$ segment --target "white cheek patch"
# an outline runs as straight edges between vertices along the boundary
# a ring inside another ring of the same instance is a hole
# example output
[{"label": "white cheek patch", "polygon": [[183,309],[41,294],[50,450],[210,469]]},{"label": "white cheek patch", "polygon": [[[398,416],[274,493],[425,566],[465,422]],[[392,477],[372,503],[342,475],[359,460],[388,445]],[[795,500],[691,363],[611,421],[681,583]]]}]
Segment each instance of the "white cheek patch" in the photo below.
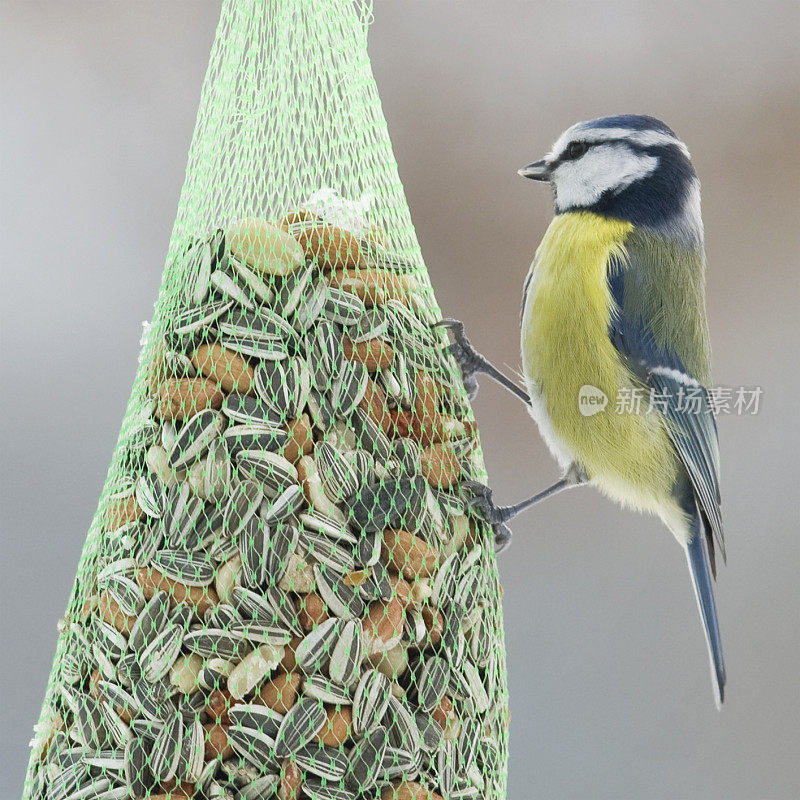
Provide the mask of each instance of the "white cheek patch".
[{"label": "white cheek patch", "polygon": [[554,170],[551,180],[555,189],[557,210],[563,210],[573,207],[585,207],[596,203],[604,193],[610,191],[617,193],[654,172],[659,162],[657,156],[638,154],[622,143],[596,145],[590,148],[585,155],[574,161],[564,161]]}]

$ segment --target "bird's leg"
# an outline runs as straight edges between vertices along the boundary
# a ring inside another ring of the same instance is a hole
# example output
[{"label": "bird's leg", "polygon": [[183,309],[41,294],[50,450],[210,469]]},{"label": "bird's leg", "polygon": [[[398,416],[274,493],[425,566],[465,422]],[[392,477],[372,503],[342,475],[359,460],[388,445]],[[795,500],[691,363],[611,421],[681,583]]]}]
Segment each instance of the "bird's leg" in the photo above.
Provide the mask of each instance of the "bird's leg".
[{"label": "bird's leg", "polygon": [[506,524],[521,512],[542,501],[566,489],[588,483],[588,477],[584,469],[578,465],[573,463],[560,480],[545,489],[522,501],[513,505],[501,506],[496,505],[492,498],[492,489],[485,485],[475,481],[465,482],[463,485],[473,496],[469,503],[472,507],[476,508],[487,521],[495,527],[496,537],[496,544],[499,538],[505,542],[511,536]]},{"label": "bird's leg", "polygon": [[470,400],[474,399],[478,390],[478,385],[475,375],[480,372],[488,375],[526,404],[530,406],[530,399],[529,395],[495,367],[481,354],[473,347],[465,333],[464,324],[458,320],[448,318],[435,323],[434,327],[443,327],[452,332],[455,341],[446,348],[453,356],[459,365],[462,374],[462,378]]}]

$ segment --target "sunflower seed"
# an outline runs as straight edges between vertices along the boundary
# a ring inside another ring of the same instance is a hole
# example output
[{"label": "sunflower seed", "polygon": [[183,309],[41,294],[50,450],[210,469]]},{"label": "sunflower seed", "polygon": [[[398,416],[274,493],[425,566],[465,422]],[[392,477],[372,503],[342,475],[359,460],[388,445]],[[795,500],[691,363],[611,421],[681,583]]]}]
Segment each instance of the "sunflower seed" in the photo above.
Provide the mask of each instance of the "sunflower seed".
[{"label": "sunflower seed", "polygon": [[146,745],[143,737],[133,736],[128,742],[125,749],[125,775],[127,788],[133,797],[144,797],[150,790],[153,779],[149,766],[150,756],[150,747]]},{"label": "sunflower seed", "polygon": [[314,743],[294,751],[294,758],[300,768],[328,781],[339,781],[344,777],[348,766],[348,760],[345,754],[338,749]]},{"label": "sunflower seed", "polygon": [[250,298],[250,293],[244,283],[233,271],[225,271],[218,269],[212,272],[210,278],[210,283],[213,289],[220,293],[230,300],[235,301],[247,309],[251,310],[254,309],[254,304]]},{"label": "sunflower seed", "polygon": [[323,394],[330,389],[332,382],[332,376],[338,374],[343,362],[342,337],[341,330],[326,320],[321,320],[309,334],[306,339],[306,351],[313,387]]},{"label": "sunflower seed", "polygon": [[201,775],[204,762],[204,749],[205,733],[200,720],[194,720],[184,730],[176,772],[177,776],[189,781],[196,781]]},{"label": "sunflower seed", "polygon": [[465,771],[470,765],[474,763],[478,746],[481,738],[481,725],[477,720],[468,718],[461,721],[461,725],[457,745],[457,761],[461,771]]},{"label": "sunflower seed", "polygon": [[248,480],[244,480],[231,491],[230,498],[224,509],[224,526],[229,537],[235,541],[239,534],[245,527],[257,511],[264,494],[263,489],[255,482]]},{"label": "sunflower seed", "polygon": [[338,541],[350,545],[356,545],[358,540],[354,534],[345,525],[333,518],[315,509],[311,509],[307,512],[299,514],[299,519],[301,523],[301,535],[309,532],[316,533],[327,537],[332,540]]},{"label": "sunflower seed", "polygon": [[238,704],[231,707],[228,713],[230,724],[245,728],[253,729],[275,740],[284,719],[283,715],[261,704]]},{"label": "sunflower seed", "polygon": [[294,419],[300,414],[306,403],[311,385],[311,377],[306,361],[298,356],[287,361],[260,365],[256,371],[253,386],[258,396],[270,409],[284,418]]},{"label": "sunflower seed", "polygon": [[229,300],[215,301],[202,306],[189,309],[177,315],[171,332],[177,336],[185,336],[196,332],[209,325],[232,307],[233,303]]},{"label": "sunflower seed", "polygon": [[111,574],[102,579],[98,578],[98,588],[106,590],[117,603],[121,612],[130,616],[137,616],[144,607],[146,601],[140,586],[128,577],[122,574]]},{"label": "sunflower seed", "polygon": [[363,487],[359,490],[351,504],[350,511],[351,518],[362,531],[367,533],[383,530],[387,528],[402,528],[407,507],[419,502],[424,497],[426,485],[425,479],[421,476],[410,478],[390,479],[371,486]]},{"label": "sunflower seed", "polygon": [[270,303],[273,298],[273,294],[269,288],[260,277],[243,262],[233,257],[228,257],[228,267],[225,271],[235,282],[250,299],[259,303]]},{"label": "sunflower seed", "polygon": [[432,656],[426,662],[419,677],[417,692],[418,702],[423,709],[431,711],[438,705],[445,693],[449,684],[451,672],[450,666],[446,660],[438,656]]},{"label": "sunflower seed", "polygon": [[[295,526],[287,524],[277,524],[272,530],[266,555],[266,573],[275,581],[280,581],[286,571],[290,558],[296,551],[299,539],[299,530]],[[280,498],[274,502],[279,503]]]},{"label": "sunflower seed", "polygon": [[404,702],[395,697],[390,695],[385,721],[389,736],[389,742],[391,746],[404,749],[414,755],[421,750],[421,735],[412,714]]},{"label": "sunflower seed", "polygon": [[226,348],[245,356],[256,358],[265,361],[279,361],[289,356],[289,349],[287,343],[281,340],[255,337],[244,337],[222,336],[219,343]]},{"label": "sunflower seed", "polygon": [[364,309],[357,319],[348,325],[347,334],[351,341],[355,344],[383,336],[387,333],[388,327],[388,321],[383,309],[377,308]]},{"label": "sunflower seed", "polygon": [[187,633],[184,638],[183,643],[187,650],[209,659],[217,658],[238,660],[248,654],[253,648],[242,634],[220,629],[207,628]]},{"label": "sunflower seed", "polygon": [[243,587],[235,586],[231,593],[231,602],[237,612],[243,619],[262,624],[273,624],[277,619],[276,612],[268,601],[261,595]]},{"label": "sunflower seed", "polygon": [[302,698],[291,708],[282,721],[275,740],[275,753],[278,758],[283,758],[295,753],[311,741],[327,722],[327,717],[324,705],[312,698]]},{"label": "sunflower seed", "polygon": [[140,658],[144,677],[153,684],[166,675],[179,653],[183,639],[183,630],[175,624],[168,623],[162,632],[157,635],[150,644],[143,649]]},{"label": "sunflower seed", "polygon": [[162,781],[171,780],[176,774],[181,752],[181,748],[183,737],[183,721],[181,715],[176,712],[165,723],[154,744],[150,759],[151,771],[156,778]]},{"label": "sunflower seed", "polygon": [[344,361],[334,380],[331,388],[334,413],[340,418],[344,418],[350,415],[364,396],[369,380],[369,376],[363,365],[354,361]]},{"label": "sunflower seed", "polygon": [[469,688],[469,695],[475,706],[477,713],[482,714],[488,710],[490,703],[484,684],[476,667],[470,661],[466,660],[463,664],[461,668],[462,673]]},{"label": "sunflower seed", "polygon": [[355,791],[364,791],[371,788],[377,781],[388,743],[388,734],[385,727],[379,726],[370,731],[366,736],[351,749],[348,755],[349,764],[345,779],[345,784]]},{"label": "sunflower seed", "polygon": [[256,516],[252,516],[244,527],[240,529],[237,539],[237,545],[241,556],[243,576],[246,586],[255,587],[266,581],[267,574],[266,570],[270,533],[268,527]]},{"label": "sunflower seed", "polygon": [[317,674],[307,677],[303,684],[303,690],[306,696],[313,698],[325,703],[340,705],[349,705],[352,701],[350,688],[331,680],[329,680],[323,675]]},{"label": "sunflower seed", "polygon": [[319,670],[328,659],[339,637],[343,622],[335,618],[330,618],[322,623],[305,637],[296,648],[295,657],[299,666],[306,671]]},{"label": "sunflower seed", "polygon": [[285,277],[281,286],[277,293],[276,304],[281,309],[283,314],[288,317],[294,313],[303,297],[304,291],[307,286],[313,283],[312,276],[318,271],[316,265],[311,265],[306,268],[295,272]]},{"label": "sunflower seed", "polygon": [[418,764],[414,756],[406,750],[387,746],[380,766],[379,779],[388,782],[400,777],[405,777],[408,779],[413,780],[418,768]]},{"label": "sunflower seed", "polygon": [[202,553],[190,553],[185,551],[173,549],[166,549],[158,552],[152,557],[152,564],[166,576],[188,586],[207,586],[213,581],[215,568],[209,556]]},{"label": "sunflower seed", "polygon": [[404,623],[405,629],[405,634],[407,639],[410,644],[419,646],[424,640],[427,634],[427,631],[422,613],[416,610],[408,610]]},{"label": "sunflower seed", "polygon": [[437,754],[436,765],[439,776],[440,786],[445,796],[450,797],[457,783],[456,766],[456,743],[452,741],[444,740]]},{"label": "sunflower seed", "polygon": [[163,484],[160,481],[153,473],[147,472],[138,479],[136,486],[136,498],[137,502],[144,512],[150,517],[159,518],[163,515],[166,507],[166,495]]},{"label": "sunflower seed", "polygon": [[249,622],[234,622],[230,628],[230,632],[235,635],[240,635],[245,638],[248,642],[253,642],[259,644],[270,644],[276,646],[281,646],[287,644],[291,638],[291,632],[285,628],[278,625],[270,625],[261,623]]},{"label": "sunflower seed", "polygon": [[470,630],[469,646],[470,656],[473,662],[479,667],[486,667],[491,659],[493,650],[493,640],[492,633],[489,622],[482,618]]},{"label": "sunflower seed", "polygon": [[432,605],[439,606],[449,604],[452,600],[455,590],[459,564],[459,554],[453,553],[445,559],[439,568],[434,578],[432,589],[431,599]]},{"label": "sunflower seed", "polygon": [[349,459],[328,442],[322,442],[315,449],[315,457],[319,473],[325,493],[332,502],[340,503],[355,493],[360,485],[358,474],[350,459]]},{"label": "sunflower seed", "polygon": [[328,668],[331,679],[343,685],[350,685],[358,676],[364,652],[360,621],[352,619],[345,624],[333,649]]},{"label": "sunflower seed", "polygon": [[349,542],[340,540],[335,541],[324,535],[302,528],[300,532],[300,542],[310,556],[319,563],[336,572],[342,574],[352,571],[355,567],[355,557],[353,551],[353,547]]},{"label": "sunflower seed", "polygon": [[282,521],[289,517],[295,516],[305,505],[305,498],[301,487],[297,484],[288,486],[273,499],[263,501],[259,513],[262,520],[265,524],[271,525]]},{"label": "sunflower seed", "polygon": [[334,322],[344,325],[355,325],[366,311],[364,303],[354,294],[332,287],[328,287],[324,305],[324,313],[326,318]]},{"label": "sunflower seed", "polygon": [[281,426],[284,420],[284,416],[265,403],[259,398],[236,394],[230,394],[223,400],[222,411],[229,419],[238,424],[274,428]]},{"label": "sunflower seed", "polygon": [[233,669],[234,663],[221,658],[212,658],[207,660],[204,666],[198,676],[198,680],[201,686],[206,689],[211,690],[225,685],[228,677]]},{"label": "sunflower seed", "polygon": [[234,750],[248,763],[260,769],[277,763],[274,754],[274,740],[254,729],[231,725],[227,732],[229,741]]},{"label": "sunflower seed", "polygon": [[279,452],[288,441],[288,434],[284,428],[270,425],[272,424],[244,424],[231,426],[224,432],[224,441],[229,452],[234,456],[243,450]]},{"label": "sunflower seed", "polygon": [[424,711],[417,711],[414,716],[416,725],[420,732],[424,749],[430,753],[436,752],[442,740],[443,730],[437,721],[428,713]]},{"label": "sunflower seed", "polygon": [[127,638],[113,626],[99,619],[95,619],[95,630],[97,638],[97,643],[101,648],[111,659],[115,661],[119,659],[127,648],[128,644]]},{"label": "sunflower seed", "polygon": [[368,671],[363,674],[356,688],[353,700],[353,731],[358,736],[363,735],[381,722],[388,707],[391,687],[389,680],[381,673],[374,669]]},{"label": "sunflower seed", "polygon": [[326,434],[333,424],[336,413],[332,398],[327,394],[321,394],[315,389],[311,389],[307,399],[307,405],[312,422],[315,428],[322,433]]},{"label": "sunflower seed", "polygon": [[299,333],[304,333],[319,317],[325,307],[328,286],[323,277],[314,282],[309,282],[304,288],[299,302],[293,316],[293,327]]},{"label": "sunflower seed", "polygon": [[185,424],[177,438],[170,452],[168,463],[172,471],[177,471],[189,465],[204,454],[212,440],[216,438],[222,431],[226,424],[224,416],[220,412],[213,410],[204,410],[195,415]]},{"label": "sunflower seed", "polygon": [[136,652],[143,650],[163,629],[168,619],[169,607],[169,597],[164,591],[157,591],[144,607],[138,617],[131,630],[129,637],[129,647]]},{"label": "sunflower seed", "polygon": [[366,567],[373,566],[379,561],[381,550],[381,537],[379,533],[367,533],[362,535],[359,539],[357,547],[357,555],[358,563]]},{"label": "sunflower seed", "polygon": [[[240,470],[264,484],[263,490],[259,489],[262,493],[259,504],[265,493],[268,497],[275,497],[289,486],[298,484],[298,474],[294,466],[286,459],[278,454],[264,451],[243,450],[236,456],[236,463]],[[242,483],[251,483],[249,480]]]},{"label": "sunflower seed", "polygon": [[353,620],[363,616],[365,609],[364,603],[353,588],[344,584],[338,576],[330,575],[325,569],[316,564],[313,570],[318,591],[332,614],[346,620]]}]

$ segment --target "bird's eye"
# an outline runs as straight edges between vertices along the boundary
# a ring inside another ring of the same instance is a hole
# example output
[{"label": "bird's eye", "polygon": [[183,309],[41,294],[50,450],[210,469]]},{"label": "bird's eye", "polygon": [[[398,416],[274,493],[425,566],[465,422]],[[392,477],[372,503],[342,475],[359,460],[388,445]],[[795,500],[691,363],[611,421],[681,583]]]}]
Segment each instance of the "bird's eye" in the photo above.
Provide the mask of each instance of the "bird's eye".
[{"label": "bird's eye", "polygon": [[587,152],[589,145],[585,142],[572,142],[567,148],[564,154],[564,158],[568,160],[574,160],[579,158]]}]

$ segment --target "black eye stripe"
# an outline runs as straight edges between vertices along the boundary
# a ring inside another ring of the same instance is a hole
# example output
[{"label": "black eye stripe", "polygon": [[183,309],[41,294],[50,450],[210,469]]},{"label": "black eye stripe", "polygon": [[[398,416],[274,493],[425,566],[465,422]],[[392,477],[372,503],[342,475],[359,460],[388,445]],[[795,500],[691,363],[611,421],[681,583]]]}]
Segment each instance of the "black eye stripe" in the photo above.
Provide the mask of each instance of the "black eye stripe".
[{"label": "black eye stripe", "polygon": [[578,141],[579,142],[571,142],[564,151],[558,161],[569,161],[576,160],[584,155],[588,150],[591,143]]}]

